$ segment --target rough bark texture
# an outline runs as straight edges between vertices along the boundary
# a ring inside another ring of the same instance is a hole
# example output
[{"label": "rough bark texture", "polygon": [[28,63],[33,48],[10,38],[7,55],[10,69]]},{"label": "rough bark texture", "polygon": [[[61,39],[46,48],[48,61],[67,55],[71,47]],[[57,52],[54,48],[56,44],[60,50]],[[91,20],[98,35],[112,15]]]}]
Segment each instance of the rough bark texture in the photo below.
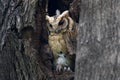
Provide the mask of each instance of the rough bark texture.
[{"label": "rough bark texture", "polygon": [[[51,52],[48,45],[47,40],[47,31],[45,23],[45,17],[46,13],[45,12],[46,8],[47,0],[0,0],[0,80],[73,80],[74,78],[74,73],[64,73],[61,75],[56,75],[56,73],[52,73]],[[120,9],[120,5],[119,7],[120,1],[118,0],[69,0],[68,2],[64,0],[60,0],[58,7],[61,11],[64,11],[65,9],[69,9],[71,17],[77,22],[79,22],[78,29],[79,27],[79,32],[77,40],[78,40],[76,63],[75,74],[75,80],[119,80],[120,78],[120,26]],[[51,12],[52,9],[48,10]],[[80,22],[79,19],[79,15],[80,17]],[[80,16],[79,14],[80,11]]]},{"label": "rough bark texture", "polygon": [[75,80],[120,80],[120,22],[120,0],[82,0],[80,8],[81,8],[80,15],[79,27],[78,44],[77,52],[75,76]]},{"label": "rough bark texture", "polygon": [[[41,62],[39,61],[37,55],[40,53],[35,48],[38,46],[36,45],[31,45],[34,43],[32,43],[33,41],[39,43],[38,40],[39,41],[37,37],[40,35],[40,26],[38,29],[38,25],[34,24],[38,21],[35,18],[36,10],[38,5],[37,0],[0,0],[0,80],[41,80],[46,78],[46,75],[44,75],[44,71],[42,70],[42,66],[40,66]],[[33,36],[33,32],[35,32],[36,37],[31,37]],[[40,25],[43,25],[41,24],[43,23],[39,22]],[[42,16],[42,13],[38,14]],[[37,44],[39,45],[41,44]]]},{"label": "rough bark texture", "polygon": [[[65,73],[62,75],[57,75],[52,73],[52,69],[51,64],[52,66],[51,59],[51,50],[50,52],[49,47],[47,44],[47,31],[45,23],[45,17],[46,13],[45,12],[46,8],[47,0],[0,0],[0,80],[73,80],[73,78],[74,74]],[[68,3],[71,3],[69,1],[64,2],[60,5],[58,6],[62,9],[64,8],[60,7],[62,5],[67,5],[64,7],[68,7],[65,9],[69,9]],[[61,4],[62,3],[62,0],[61,0]]]}]

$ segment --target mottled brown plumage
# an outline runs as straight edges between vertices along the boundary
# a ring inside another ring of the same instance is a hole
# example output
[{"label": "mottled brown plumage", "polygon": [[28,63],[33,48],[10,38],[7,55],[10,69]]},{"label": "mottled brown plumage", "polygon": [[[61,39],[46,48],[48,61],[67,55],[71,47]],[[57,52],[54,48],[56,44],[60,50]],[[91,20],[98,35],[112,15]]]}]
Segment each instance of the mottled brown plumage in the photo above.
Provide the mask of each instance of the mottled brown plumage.
[{"label": "mottled brown plumage", "polygon": [[[74,54],[74,50],[73,50],[74,48],[71,40],[73,39],[74,41],[74,39],[77,40],[74,38],[76,34],[76,32],[74,28],[74,22],[70,16],[69,17],[69,13],[68,11],[64,11],[62,14],[50,17],[51,16],[46,15],[47,25],[49,32],[48,42],[51,49],[53,53],[54,59],[54,63],[56,66],[57,68],[58,66],[59,65],[61,68],[60,64],[58,64],[57,65],[58,56],[60,59],[59,54],[59,53],[64,54],[65,54],[66,58],[66,60],[65,58],[66,62],[68,62],[67,66],[70,66],[71,65],[71,61],[69,60],[71,60],[69,56],[70,55]],[[61,66],[66,66],[67,65],[63,65]]]}]

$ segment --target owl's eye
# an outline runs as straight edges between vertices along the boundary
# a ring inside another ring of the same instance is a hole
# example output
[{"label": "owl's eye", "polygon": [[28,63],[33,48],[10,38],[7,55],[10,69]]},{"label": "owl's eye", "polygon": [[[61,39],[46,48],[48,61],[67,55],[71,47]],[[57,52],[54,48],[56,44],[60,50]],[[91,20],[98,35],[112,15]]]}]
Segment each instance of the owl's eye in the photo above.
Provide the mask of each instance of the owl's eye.
[{"label": "owl's eye", "polygon": [[52,27],[52,25],[50,24],[51,29]]},{"label": "owl's eye", "polygon": [[64,24],[64,20],[61,20],[58,24],[59,26]]}]

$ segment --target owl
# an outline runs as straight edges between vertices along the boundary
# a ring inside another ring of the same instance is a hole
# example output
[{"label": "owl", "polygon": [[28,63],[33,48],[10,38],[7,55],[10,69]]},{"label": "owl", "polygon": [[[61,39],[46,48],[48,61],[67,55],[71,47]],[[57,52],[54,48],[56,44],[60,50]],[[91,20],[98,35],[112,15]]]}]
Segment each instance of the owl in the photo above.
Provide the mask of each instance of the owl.
[{"label": "owl", "polygon": [[68,71],[70,67],[71,69],[72,61],[72,57],[71,57],[75,52],[75,48],[73,44],[76,39],[75,40],[76,32],[76,31],[74,27],[74,22],[70,16],[69,15],[69,11],[67,10],[65,11],[61,14],[53,16],[49,17],[51,16],[46,15],[46,22],[49,34],[48,37],[48,42],[53,54],[54,59],[54,63],[56,70],[56,71],[60,71],[65,69],[68,68]]}]

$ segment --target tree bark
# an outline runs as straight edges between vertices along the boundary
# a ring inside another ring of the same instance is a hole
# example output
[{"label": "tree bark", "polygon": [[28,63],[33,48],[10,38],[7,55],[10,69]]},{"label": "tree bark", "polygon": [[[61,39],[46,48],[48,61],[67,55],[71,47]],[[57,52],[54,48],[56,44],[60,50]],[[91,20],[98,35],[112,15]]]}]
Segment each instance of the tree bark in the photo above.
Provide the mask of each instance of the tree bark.
[{"label": "tree bark", "polygon": [[[49,48],[47,41],[47,31],[45,23],[45,17],[46,13],[45,12],[46,8],[47,0],[0,0],[0,80],[72,80],[74,79],[73,75],[75,74],[70,74],[56,75],[52,73],[51,68],[52,63],[50,62],[51,58],[51,56]],[[64,11],[64,7],[65,5],[65,9],[69,9],[70,13],[70,15],[74,20],[75,21],[80,23],[77,26],[79,31],[77,39],[77,47],[76,60],[75,75],[75,80],[119,80],[120,78],[120,58],[119,60],[120,54],[120,26],[120,22],[119,24],[120,18],[120,9],[120,5],[119,7],[120,1],[118,0],[71,0],[67,2],[63,0],[61,0],[61,4],[58,2],[61,10]],[[71,1],[73,1],[70,7],[69,6],[69,5]]]},{"label": "tree bark", "polygon": [[[46,78],[46,76],[43,70],[42,69],[41,62],[39,61],[37,56],[39,53],[36,48],[38,48],[37,46],[41,44],[33,45],[33,42],[39,43],[37,36],[39,36],[41,31],[40,25],[42,25],[42,22],[39,22],[39,25],[37,25],[36,24],[37,20],[35,18],[37,4],[38,0],[0,0],[0,80],[41,80]],[[33,34],[34,31],[35,32],[35,36],[36,37],[32,38]],[[40,13],[39,16],[42,16],[42,13]],[[41,6],[40,3],[39,5]]]},{"label": "tree bark", "polygon": [[76,62],[75,75],[75,80],[119,80],[120,78],[120,38],[120,22],[119,24],[120,18],[120,5],[119,7],[120,1],[118,0],[81,0],[81,4],[80,8],[81,8],[80,14],[79,29],[79,34],[77,39],[78,43]]},{"label": "tree bark", "polygon": [[[0,80],[73,80],[74,74],[70,74],[66,75],[66,74],[54,76],[56,75],[52,73],[51,68],[52,63],[51,62],[51,54],[47,41],[47,33],[45,17],[46,13],[45,12],[46,8],[47,0],[0,0]],[[64,7],[68,8],[68,4],[71,2],[67,1],[69,2],[65,4],[58,4],[61,5],[67,5]]]}]

